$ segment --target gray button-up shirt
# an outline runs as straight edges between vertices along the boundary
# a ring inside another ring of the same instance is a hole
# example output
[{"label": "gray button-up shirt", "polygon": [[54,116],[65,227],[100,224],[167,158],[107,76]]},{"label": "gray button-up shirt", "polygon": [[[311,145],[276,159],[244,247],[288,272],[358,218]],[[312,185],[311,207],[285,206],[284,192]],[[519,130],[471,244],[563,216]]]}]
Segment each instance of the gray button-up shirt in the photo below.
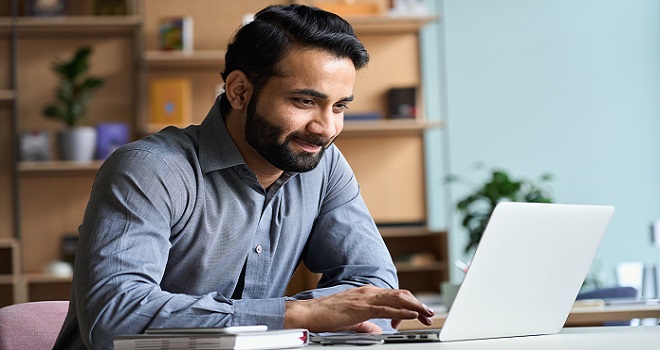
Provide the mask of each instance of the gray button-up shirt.
[{"label": "gray button-up shirt", "polygon": [[[264,324],[274,329],[283,327],[285,300],[311,298],[335,293],[356,286],[368,284],[386,288],[398,288],[395,269],[385,245],[363,201],[354,175],[345,159],[334,145],[328,148],[317,169],[304,173],[286,173],[266,191],[259,183],[256,176],[246,165],[226,129],[223,118],[216,103],[202,124],[181,130],[172,127],[121,148],[106,160],[98,173],[80,231],[80,240],[76,261],[70,310],[55,348],[111,348],[112,335],[139,333],[150,327],[192,327]],[[289,280],[300,260],[312,271],[324,274],[317,289],[288,297],[283,296]],[[243,269],[244,287],[241,292],[239,281]]]}]

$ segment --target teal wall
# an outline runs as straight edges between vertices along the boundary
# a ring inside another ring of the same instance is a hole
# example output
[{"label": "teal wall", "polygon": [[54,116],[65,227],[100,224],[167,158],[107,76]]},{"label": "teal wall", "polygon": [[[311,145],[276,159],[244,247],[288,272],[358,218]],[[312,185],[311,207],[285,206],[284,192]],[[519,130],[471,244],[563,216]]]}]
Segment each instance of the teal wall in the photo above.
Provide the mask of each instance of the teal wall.
[{"label": "teal wall", "polygon": [[[450,254],[452,259],[461,258],[466,234],[458,225],[453,205],[469,188],[460,184],[446,185],[442,179],[449,173],[480,181],[485,173],[474,169],[477,161],[507,169],[516,177],[535,178],[546,171],[555,175],[552,185],[555,202],[585,204],[613,204],[617,209],[591,271],[608,283],[614,283],[615,263],[626,261],[660,262],[660,248],[655,248],[650,241],[650,224],[660,217],[660,0],[427,0],[429,7],[440,16],[440,21],[423,32],[423,73],[426,79],[425,93],[430,117],[446,120],[445,129],[427,132],[429,226],[450,231]],[[457,280],[461,273],[455,273],[451,278]]]}]

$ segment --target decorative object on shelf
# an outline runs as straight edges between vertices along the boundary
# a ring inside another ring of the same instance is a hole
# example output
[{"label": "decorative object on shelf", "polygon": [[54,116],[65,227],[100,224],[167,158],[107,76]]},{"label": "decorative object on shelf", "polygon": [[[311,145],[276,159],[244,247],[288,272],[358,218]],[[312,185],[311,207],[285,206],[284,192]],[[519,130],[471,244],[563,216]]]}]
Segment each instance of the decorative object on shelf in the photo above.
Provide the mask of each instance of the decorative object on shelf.
[{"label": "decorative object on shelf", "polygon": [[429,14],[429,10],[423,0],[393,0],[391,8],[389,12],[390,16],[425,16]]},{"label": "decorative object on shelf", "polygon": [[383,12],[379,5],[379,3],[375,1],[365,1],[357,2],[354,0],[342,0],[338,1],[318,1],[314,2],[314,6],[336,14],[342,16],[376,15]]},{"label": "decorative object on shelf", "polygon": [[347,121],[352,121],[377,120],[381,120],[383,119],[381,113],[377,112],[366,112],[364,113],[348,113],[344,115],[344,120]]},{"label": "decorative object on shelf", "polygon": [[104,160],[115,150],[129,141],[129,136],[130,132],[128,123],[120,122],[113,123],[101,123],[97,124],[96,129],[97,135],[96,158],[100,160]]},{"label": "decorative object on shelf", "polygon": [[181,16],[179,17],[170,17],[161,19],[159,27],[159,49],[167,51],[174,51],[193,52],[193,18],[189,16]]},{"label": "decorative object on shelf", "polygon": [[90,67],[89,58],[92,52],[91,47],[81,47],[69,61],[57,61],[53,63],[52,69],[58,76],[60,80],[56,90],[56,102],[46,107],[43,111],[45,117],[61,121],[67,128],[58,132],[56,137],[60,159],[78,161],[89,161],[93,159],[96,142],[96,130],[92,127],[79,126],[88,113],[87,106],[92,97],[92,92],[104,84],[104,79],[87,75]]},{"label": "decorative object on shelf", "polygon": [[68,14],[68,0],[25,0],[24,4],[25,6],[25,16],[62,16]]},{"label": "decorative object on shelf", "polygon": [[49,134],[47,130],[42,129],[35,130],[20,133],[20,161],[47,161],[51,160]]},{"label": "decorative object on shelf", "polygon": [[388,109],[389,117],[393,119],[412,119],[416,118],[417,114],[416,102],[417,96],[417,89],[414,87],[405,87],[403,88],[392,88],[388,90]]},{"label": "decorative object on shelf", "polygon": [[79,236],[77,234],[70,233],[63,235],[61,242],[61,249],[62,261],[69,263],[72,267],[75,262],[75,257],[77,250],[79,240]]},{"label": "decorative object on shelf", "polygon": [[94,15],[104,16],[123,15],[128,15],[130,12],[128,8],[127,0],[94,0]]},{"label": "decorative object on shelf", "polygon": [[169,125],[182,126],[188,125],[191,121],[192,109],[192,95],[191,88],[192,84],[189,78],[182,77],[180,78],[166,78],[152,79],[150,82],[150,117],[149,124],[156,126],[165,126]]},{"label": "decorative object on shelf", "polygon": [[45,274],[63,278],[67,278],[73,276],[73,266],[69,263],[64,261],[58,260],[51,260],[44,268],[44,272]]},{"label": "decorative object on shelf", "polygon": [[[543,174],[537,182],[525,179],[517,180],[512,179],[508,173],[502,169],[495,168],[490,171],[490,178],[476,188],[457,203],[456,209],[462,216],[461,224],[468,231],[469,239],[464,252],[469,252],[478,245],[486,226],[495,207],[501,201],[546,203],[553,202],[550,189],[545,186],[553,177],[549,173]],[[449,176],[447,180],[451,182],[461,180],[455,176]]]}]

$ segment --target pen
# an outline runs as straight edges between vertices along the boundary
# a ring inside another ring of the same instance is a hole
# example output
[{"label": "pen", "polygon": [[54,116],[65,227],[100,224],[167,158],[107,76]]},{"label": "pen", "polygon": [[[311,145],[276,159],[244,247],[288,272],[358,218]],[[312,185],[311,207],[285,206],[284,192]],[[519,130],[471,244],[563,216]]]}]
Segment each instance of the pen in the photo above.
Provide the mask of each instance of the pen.
[{"label": "pen", "polygon": [[467,273],[468,269],[469,268],[467,264],[462,261],[457,259],[457,260],[454,261],[454,266],[458,267],[460,269],[465,273]]}]

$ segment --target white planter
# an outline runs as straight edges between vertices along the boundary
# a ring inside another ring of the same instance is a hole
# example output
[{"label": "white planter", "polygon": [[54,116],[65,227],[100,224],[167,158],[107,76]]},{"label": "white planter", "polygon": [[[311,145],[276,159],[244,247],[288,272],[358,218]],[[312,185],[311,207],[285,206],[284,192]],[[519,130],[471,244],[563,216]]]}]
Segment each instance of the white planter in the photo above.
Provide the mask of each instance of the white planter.
[{"label": "white planter", "polygon": [[96,144],[96,137],[97,135],[95,127],[75,127],[60,131],[59,130],[56,136],[58,150],[60,160],[86,162],[94,159]]}]

